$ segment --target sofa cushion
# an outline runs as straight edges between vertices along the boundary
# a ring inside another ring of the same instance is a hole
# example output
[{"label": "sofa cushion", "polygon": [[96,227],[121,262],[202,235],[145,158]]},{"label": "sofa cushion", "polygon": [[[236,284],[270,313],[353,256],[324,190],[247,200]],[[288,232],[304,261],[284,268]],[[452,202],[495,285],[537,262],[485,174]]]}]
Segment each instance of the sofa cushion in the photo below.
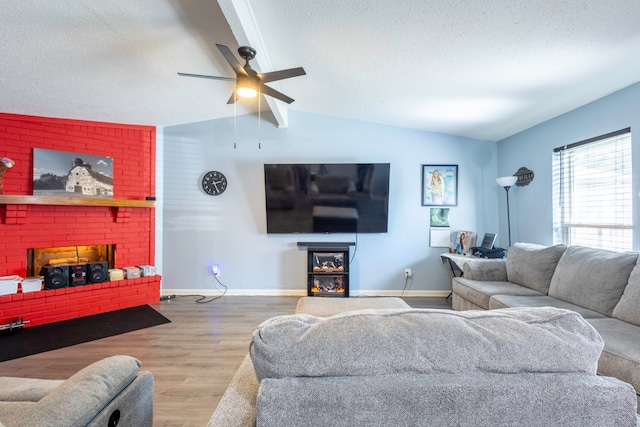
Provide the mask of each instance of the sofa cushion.
[{"label": "sofa cushion", "polygon": [[442,374],[417,375],[412,373],[387,376],[322,378],[299,377],[279,379],[263,379],[257,399],[257,426],[264,427],[330,426],[335,427],[374,426],[426,426],[449,427],[469,426],[606,427],[636,427],[636,396],[633,387],[614,378],[560,373],[527,373],[508,375],[477,372],[460,375]]},{"label": "sofa cushion", "polygon": [[595,374],[598,358],[603,347],[602,340],[595,330],[578,314],[572,311],[548,308],[521,308],[486,311],[456,311],[432,309],[408,309],[368,310],[348,312],[325,318],[301,314],[275,317],[264,322],[254,329],[250,352],[258,379],[306,376],[361,376],[403,373],[448,373],[475,372],[511,373],[534,372],[575,372]]},{"label": "sofa cushion", "polygon": [[640,267],[637,263],[636,266],[632,271],[629,278],[628,283],[624,290],[622,296],[613,311],[613,317],[632,324],[640,326]]},{"label": "sofa cushion", "polygon": [[534,289],[547,295],[551,280],[559,260],[566,249],[566,245],[544,246],[535,244],[517,243],[509,248],[506,260],[507,281]]},{"label": "sofa cushion", "polygon": [[598,367],[598,372],[600,375],[613,376],[634,386],[637,393],[640,393],[640,328],[625,322],[616,319],[608,318],[603,319],[588,319],[588,321],[598,332],[603,338],[605,343],[605,347],[599,360]]},{"label": "sofa cushion", "polygon": [[452,289],[455,294],[462,298],[483,309],[489,309],[489,300],[492,295],[503,294],[527,296],[538,296],[545,295],[535,290],[508,282],[496,281],[481,281],[471,280],[464,277],[455,277],[452,282]]},{"label": "sofa cushion", "polygon": [[256,399],[260,385],[255,375],[254,369],[249,355],[247,354],[235,374],[232,380],[218,404],[206,427],[256,427]]},{"label": "sofa cushion", "polygon": [[551,281],[549,292],[550,296],[611,316],[614,308],[619,300],[629,279],[630,274],[636,263],[638,254],[633,252],[627,252],[621,253],[578,246],[569,246],[562,256]]},{"label": "sofa cushion", "polygon": [[490,298],[489,305],[489,309],[498,309],[516,307],[553,307],[560,308],[577,312],[585,319],[596,318],[607,318],[605,315],[549,296],[528,296],[506,295],[494,295]]},{"label": "sofa cushion", "polygon": [[462,274],[466,279],[485,281],[491,281],[504,282],[508,281],[506,271],[506,263],[504,259],[484,259],[473,257],[466,257],[461,260],[456,260],[456,264],[461,264]]}]

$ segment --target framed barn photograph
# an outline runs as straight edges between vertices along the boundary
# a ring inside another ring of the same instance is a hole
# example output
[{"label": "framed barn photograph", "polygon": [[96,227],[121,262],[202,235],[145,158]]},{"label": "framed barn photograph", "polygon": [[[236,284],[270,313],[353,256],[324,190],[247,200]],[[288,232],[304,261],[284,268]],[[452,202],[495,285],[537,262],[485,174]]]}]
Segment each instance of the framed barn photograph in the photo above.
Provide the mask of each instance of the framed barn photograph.
[{"label": "framed barn photograph", "polygon": [[34,148],[33,189],[33,195],[45,196],[113,198],[113,159],[108,156],[101,156],[53,150]]},{"label": "framed barn photograph", "polygon": [[422,206],[457,206],[458,178],[458,165],[422,165]]}]

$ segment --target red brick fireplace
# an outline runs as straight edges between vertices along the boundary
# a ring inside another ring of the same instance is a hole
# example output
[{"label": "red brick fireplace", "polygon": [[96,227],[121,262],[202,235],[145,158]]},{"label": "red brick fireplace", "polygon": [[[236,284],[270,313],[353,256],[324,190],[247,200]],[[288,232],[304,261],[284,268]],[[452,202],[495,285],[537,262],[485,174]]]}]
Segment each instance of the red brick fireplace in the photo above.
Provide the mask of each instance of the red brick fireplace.
[{"label": "red brick fireplace", "polygon": [[[0,113],[0,157],[8,157],[15,161],[15,166],[6,172],[2,181],[4,192],[0,197],[0,276],[15,275],[27,277],[27,252],[33,248],[92,245],[114,245],[118,248],[113,263],[115,268],[154,264],[155,239],[155,207],[145,198],[155,196],[155,127],[36,117]],[[0,324],[5,324],[16,317],[30,321],[29,326],[48,323],[140,305],[158,301],[160,294],[160,275],[37,292],[0,296]],[[113,171],[114,199],[87,200],[32,196],[33,186],[33,148],[111,156],[114,162]]]}]

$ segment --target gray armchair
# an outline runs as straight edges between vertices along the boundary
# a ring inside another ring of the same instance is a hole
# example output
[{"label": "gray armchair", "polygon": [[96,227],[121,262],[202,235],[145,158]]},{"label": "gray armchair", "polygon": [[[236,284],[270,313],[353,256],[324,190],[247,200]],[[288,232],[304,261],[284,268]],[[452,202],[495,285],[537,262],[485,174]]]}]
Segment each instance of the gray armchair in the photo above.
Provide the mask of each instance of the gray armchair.
[{"label": "gray armchair", "polygon": [[151,427],[153,423],[153,407],[154,383],[152,374],[147,371],[140,371],[141,362],[132,357],[119,355],[106,358],[84,368],[66,380],[50,380],[8,377],[0,377],[0,426],[9,427],[27,426],[32,427],[104,426],[124,426]]}]

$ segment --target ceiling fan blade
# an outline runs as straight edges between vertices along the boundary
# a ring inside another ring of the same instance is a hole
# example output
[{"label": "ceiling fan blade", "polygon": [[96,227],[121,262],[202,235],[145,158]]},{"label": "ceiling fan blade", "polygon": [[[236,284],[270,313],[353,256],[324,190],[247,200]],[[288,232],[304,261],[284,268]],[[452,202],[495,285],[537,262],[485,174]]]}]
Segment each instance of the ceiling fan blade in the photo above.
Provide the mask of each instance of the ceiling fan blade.
[{"label": "ceiling fan blade", "polygon": [[181,76],[192,77],[208,79],[220,80],[231,81],[235,81],[236,79],[234,78],[217,76],[203,75],[198,74],[184,73],[178,72],[177,74]]},{"label": "ceiling fan blade", "polygon": [[305,70],[301,67],[296,67],[298,68],[294,68],[276,71],[264,73],[258,75],[262,81],[266,83],[269,82],[300,76],[306,74]]},{"label": "ceiling fan blade", "polygon": [[260,92],[265,95],[267,95],[280,100],[286,103],[291,104],[295,100],[277,91],[263,84],[260,84]]},{"label": "ceiling fan blade", "polygon": [[227,100],[227,104],[234,104],[236,101],[236,97],[235,90],[233,91],[228,101]]},{"label": "ceiling fan blade", "polygon": [[247,75],[247,74],[242,65],[228,47],[224,45],[216,44],[219,50],[237,75]]}]

